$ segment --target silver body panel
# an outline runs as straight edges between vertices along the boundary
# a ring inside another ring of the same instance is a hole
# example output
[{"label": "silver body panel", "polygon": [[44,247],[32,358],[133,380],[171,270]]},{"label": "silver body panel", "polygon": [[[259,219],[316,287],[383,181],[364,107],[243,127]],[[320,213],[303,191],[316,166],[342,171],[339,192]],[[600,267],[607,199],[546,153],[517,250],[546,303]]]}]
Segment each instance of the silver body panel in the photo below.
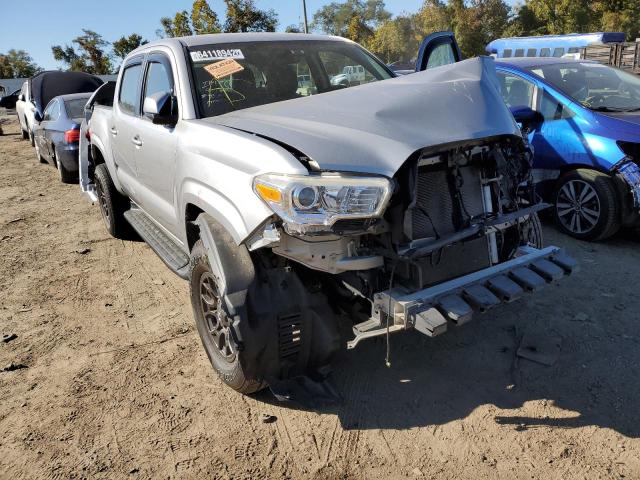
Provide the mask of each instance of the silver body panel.
[{"label": "silver body panel", "polygon": [[[491,58],[479,58],[417,74],[309,97],[251,108],[213,118],[197,119],[184,47],[188,45],[246,41],[333,39],[337,42],[349,42],[335,37],[283,34],[219,34],[157,41],[135,50],[127,58],[161,52],[170,60],[180,116],[174,129],[154,124],[148,119],[123,113],[115,101],[113,108],[96,106],[90,122],[92,144],[103,156],[117,189],[128,196],[187,251],[185,214],[188,203],[209,214],[226,228],[237,243],[241,243],[274,214],[252,191],[252,180],[261,173],[308,174],[307,168],[288,150],[259,134],[291,146],[310,156],[322,170],[374,173],[392,177],[413,152],[425,147],[502,135],[520,135],[519,130],[501,98]],[[116,86],[116,96],[120,89],[121,75]],[[142,145],[131,143],[136,136]]]}]

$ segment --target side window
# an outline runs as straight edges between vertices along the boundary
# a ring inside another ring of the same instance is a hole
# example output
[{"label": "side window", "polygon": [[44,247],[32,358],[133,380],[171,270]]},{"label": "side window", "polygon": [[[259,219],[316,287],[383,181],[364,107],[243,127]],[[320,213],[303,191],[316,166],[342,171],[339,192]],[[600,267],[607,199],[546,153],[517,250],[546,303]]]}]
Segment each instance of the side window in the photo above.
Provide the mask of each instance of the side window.
[{"label": "side window", "polygon": [[535,89],[533,83],[515,75],[507,73],[499,72],[498,75],[502,88],[501,88],[503,97],[508,107],[527,106],[531,107],[533,103],[533,97]]},{"label": "side window", "polygon": [[159,92],[173,93],[173,83],[171,78],[171,74],[163,63],[154,61],[148,63],[145,85],[145,92],[144,96],[145,98]]},{"label": "side window", "polygon": [[527,50],[527,57],[536,57],[537,53],[537,49],[533,48],[531,48]]},{"label": "side window", "polygon": [[540,57],[550,57],[551,53],[550,48],[542,48],[540,52]]},{"label": "side window", "polygon": [[54,121],[58,119],[60,115],[59,101],[52,101],[47,107],[44,112],[43,117],[43,121]]},{"label": "side window", "polygon": [[524,49],[517,49],[516,48],[514,57],[524,57]]},{"label": "side window", "polygon": [[141,64],[137,64],[128,67],[124,70],[122,78],[118,100],[119,107],[123,112],[134,115],[137,113],[140,102],[140,91],[139,84],[142,68]]},{"label": "side window", "polygon": [[503,57],[506,58],[510,58],[512,55],[512,49],[504,49],[503,52]]},{"label": "side window", "polygon": [[540,99],[540,104],[538,109],[544,117],[546,121],[564,119],[573,117],[573,112],[566,107],[563,103],[555,99],[551,94],[544,90]]},{"label": "side window", "polygon": [[452,47],[451,43],[443,43],[435,47],[429,56],[428,63],[427,61],[426,69],[428,69],[450,64],[455,63],[455,56]]},{"label": "side window", "polygon": [[580,49],[577,47],[572,47],[567,50],[567,53],[572,54],[579,53]]},{"label": "side window", "polygon": [[553,52],[553,57],[562,57],[564,54],[564,48],[558,47],[559,48],[555,48]]}]

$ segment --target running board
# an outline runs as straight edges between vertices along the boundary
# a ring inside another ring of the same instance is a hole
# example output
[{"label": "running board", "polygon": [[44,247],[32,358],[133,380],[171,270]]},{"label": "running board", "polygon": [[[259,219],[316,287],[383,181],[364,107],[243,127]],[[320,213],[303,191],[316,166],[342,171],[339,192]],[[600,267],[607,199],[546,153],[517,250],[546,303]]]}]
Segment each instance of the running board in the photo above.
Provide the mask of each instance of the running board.
[{"label": "running board", "polygon": [[137,208],[133,208],[123,213],[126,219],[140,236],[172,271],[184,279],[188,279],[190,257],[141,210]]}]

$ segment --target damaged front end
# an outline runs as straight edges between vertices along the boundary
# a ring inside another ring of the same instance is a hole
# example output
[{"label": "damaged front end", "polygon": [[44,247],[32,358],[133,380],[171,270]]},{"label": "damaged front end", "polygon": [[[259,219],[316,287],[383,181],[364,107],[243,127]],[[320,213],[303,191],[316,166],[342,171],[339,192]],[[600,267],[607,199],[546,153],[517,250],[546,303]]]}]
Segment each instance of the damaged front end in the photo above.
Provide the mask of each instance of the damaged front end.
[{"label": "damaged front end", "polygon": [[[354,337],[346,346],[353,349],[361,340],[400,330],[415,329],[431,337],[443,333],[449,324],[461,325],[470,320],[474,311],[483,312],[503,302],[510,302],[574,271],[577,263],[557,247],[542,248],[541,232],[537,212],[549,206],[537,201],[531,176],[531,152],[518,135],[491,138],[422,149],[409,158],[388,185],[382,180],[360,179],[367,187],[350,196],[355,183],[351,177],[332,177],[342,185],[344,201],[361,209],[366,202],[368,215],[339,215],[324,223],[307,228],[280,212],[281,222],[277,221],[249,241],[250,250],[269,245],[273,252],[326,275],[322,279],[336,307],[357,320],[353,329]],[[276,193],[263,190],[262,197],[292,198],[290,204],[296,203],[295,196],[301,187],[281,187]],[[326,207],[324,186],[304,197]],[[256,184],[261,185],[272,179],[263,179]],[[372,190],[378,181],[379,192]]]}]

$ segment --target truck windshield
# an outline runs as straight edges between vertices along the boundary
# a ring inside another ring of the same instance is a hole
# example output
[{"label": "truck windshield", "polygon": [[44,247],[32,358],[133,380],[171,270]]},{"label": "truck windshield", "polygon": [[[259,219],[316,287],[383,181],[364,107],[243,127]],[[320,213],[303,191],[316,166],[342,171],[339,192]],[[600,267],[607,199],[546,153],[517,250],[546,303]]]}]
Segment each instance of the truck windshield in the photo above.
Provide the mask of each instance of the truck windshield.
[{"label": "truck windshield", "polygon": [[633,111],[640,110],[640,78],[622,70],[604,65],[594,63],[572,62],[530,67],[532,72],[543,78],[582,105],[593,110],[606,111]]},{"label": "truck windshield", "polygon": [[248,42],[195,46],[189,49],[189,59],[193,73],[193,79],[201,116],[206,117],[216,116],[240,109],[298,98],[389,78],[393,75],[372,56],[356,44],[339,41],[308,40],[310,41]]}]

